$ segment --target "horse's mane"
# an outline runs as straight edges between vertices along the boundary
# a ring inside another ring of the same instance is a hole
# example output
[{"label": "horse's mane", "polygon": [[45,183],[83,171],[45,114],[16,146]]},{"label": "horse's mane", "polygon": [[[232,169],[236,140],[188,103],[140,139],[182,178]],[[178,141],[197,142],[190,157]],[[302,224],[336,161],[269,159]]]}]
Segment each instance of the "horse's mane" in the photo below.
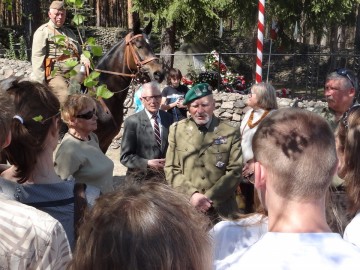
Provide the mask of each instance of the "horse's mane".
[{"label": "horse's mane", "polygon": [[97,65],[97,67],[103,67],[107,65],[105,64],[109,62],[108,61],[118,49],[119,47],[124,46],[125,40],[125,38],[122,38],[121,40],[111,47],[111,49],[104,54],[100,59]]}]

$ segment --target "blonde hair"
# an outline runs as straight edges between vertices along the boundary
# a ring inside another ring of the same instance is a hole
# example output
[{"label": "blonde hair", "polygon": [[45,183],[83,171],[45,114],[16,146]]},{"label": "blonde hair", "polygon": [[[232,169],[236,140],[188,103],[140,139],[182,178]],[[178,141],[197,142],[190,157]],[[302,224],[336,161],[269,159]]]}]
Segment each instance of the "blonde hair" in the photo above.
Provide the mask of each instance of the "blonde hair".
[{"label": "blonde hair", "polygon": [[323,197],[330,184],[336,168],[337,160],[334,136],[330,127],[324,119],[314,113],[304,110],[291,108],[277,110],[264,119],[260,124],[253,138],[253,146],[254,158],[266,167],[270,175],[274,181],[274,190],[280,196],[291,199],[309,200],[316,199]]},{"label": "blonde hair", "polygon": [[89,106],[94,106],[95,109],[96,107],[96,103],[94,99],[88,95],[82,94],[72,94],[74,95],[69,95],[65,101],[61,109],[61,117],[63,121],[67,124],[69,124],[70,119],[76,117],[77,114],[84,109]]}]

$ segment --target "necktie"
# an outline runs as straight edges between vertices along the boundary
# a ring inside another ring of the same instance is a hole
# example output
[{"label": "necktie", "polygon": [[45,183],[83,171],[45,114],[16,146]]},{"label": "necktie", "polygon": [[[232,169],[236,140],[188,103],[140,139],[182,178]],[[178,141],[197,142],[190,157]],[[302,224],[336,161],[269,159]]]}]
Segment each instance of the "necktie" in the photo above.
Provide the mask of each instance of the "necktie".
[{"label": "necktie", "polygon": [[204,125],[202,126],[198,126],[199,131],[203,134],[207,133],[208,130],[206,126]]},{"label": "necktie", "polygon": [[155,139],[159,147],[161,147],[161,139],[159,125],[157,119],[157,114],[154,114],[152,117],[154,121],[154,129]]}]

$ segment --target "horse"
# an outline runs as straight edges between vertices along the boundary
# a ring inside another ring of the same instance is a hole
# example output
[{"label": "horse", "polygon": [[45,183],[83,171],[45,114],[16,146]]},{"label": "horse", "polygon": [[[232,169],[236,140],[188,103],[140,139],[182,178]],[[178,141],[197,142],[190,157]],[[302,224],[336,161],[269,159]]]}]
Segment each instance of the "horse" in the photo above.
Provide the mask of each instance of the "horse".
[{"label": "horse", "polygon": [[141,32],[140,25],[135,25],[132,32],[128,33],[125,38],[121,40],[110,49],[99,61],[95,70],[101,73],[99,79],[99,84],[105,84],[110,91],[115,94],[109,99],[100,99],[97,106],[98,116],[98,127],[95,132],[98,137],[101,150],[105,153],[115,136],[119,133],[123,120],[124,103],[131,83],[136,77],[142,77],[142,81],[156,80],[160,83],[164,78],[164,73],[159,60],[154,54],[151,48],[147,37],[151,30],[151,21]]}]

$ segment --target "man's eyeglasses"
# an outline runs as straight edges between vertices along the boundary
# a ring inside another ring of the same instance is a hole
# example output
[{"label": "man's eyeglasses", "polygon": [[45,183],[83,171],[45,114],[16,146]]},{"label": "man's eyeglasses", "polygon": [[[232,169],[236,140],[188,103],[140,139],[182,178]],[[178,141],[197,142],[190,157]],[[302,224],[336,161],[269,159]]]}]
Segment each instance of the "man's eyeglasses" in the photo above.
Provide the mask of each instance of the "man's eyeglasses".
[{"label": "man's eyeglasses", "polygon": [[96,116],[96,110],[94,109],[91,111],[89,111],[83,114],[80,114],[76,115],[76,118],[80,118],[88,120],[92,119],[95,114]]},{"label": "man's eyeglasses", "polygon": [[336,72],[337,74],[342,76],[348,78],[354,88],[355,88],[355,85],[350,75],[348,74],[351,74],[349,70],[345,68],[339,68],[341,69],[336,69]]},{"label": "man's eyeglasses", "polygon": [[359,109],[360,105],[360,104],[356,104],[354,105],[347,110],[344,114],[342,119],[342,123],[343,123],[346,129],[348,129],[348,118],[349,116],[354,110]]},{"label": "man's eyeglasses", "polygon": [[157,99],[161,99],[162,96],[160,95],[154,95],[156,96],[152,96],[142,97],[142,99],[146,100],[148,102],[152,100],[152,99],[159,100]]}]

